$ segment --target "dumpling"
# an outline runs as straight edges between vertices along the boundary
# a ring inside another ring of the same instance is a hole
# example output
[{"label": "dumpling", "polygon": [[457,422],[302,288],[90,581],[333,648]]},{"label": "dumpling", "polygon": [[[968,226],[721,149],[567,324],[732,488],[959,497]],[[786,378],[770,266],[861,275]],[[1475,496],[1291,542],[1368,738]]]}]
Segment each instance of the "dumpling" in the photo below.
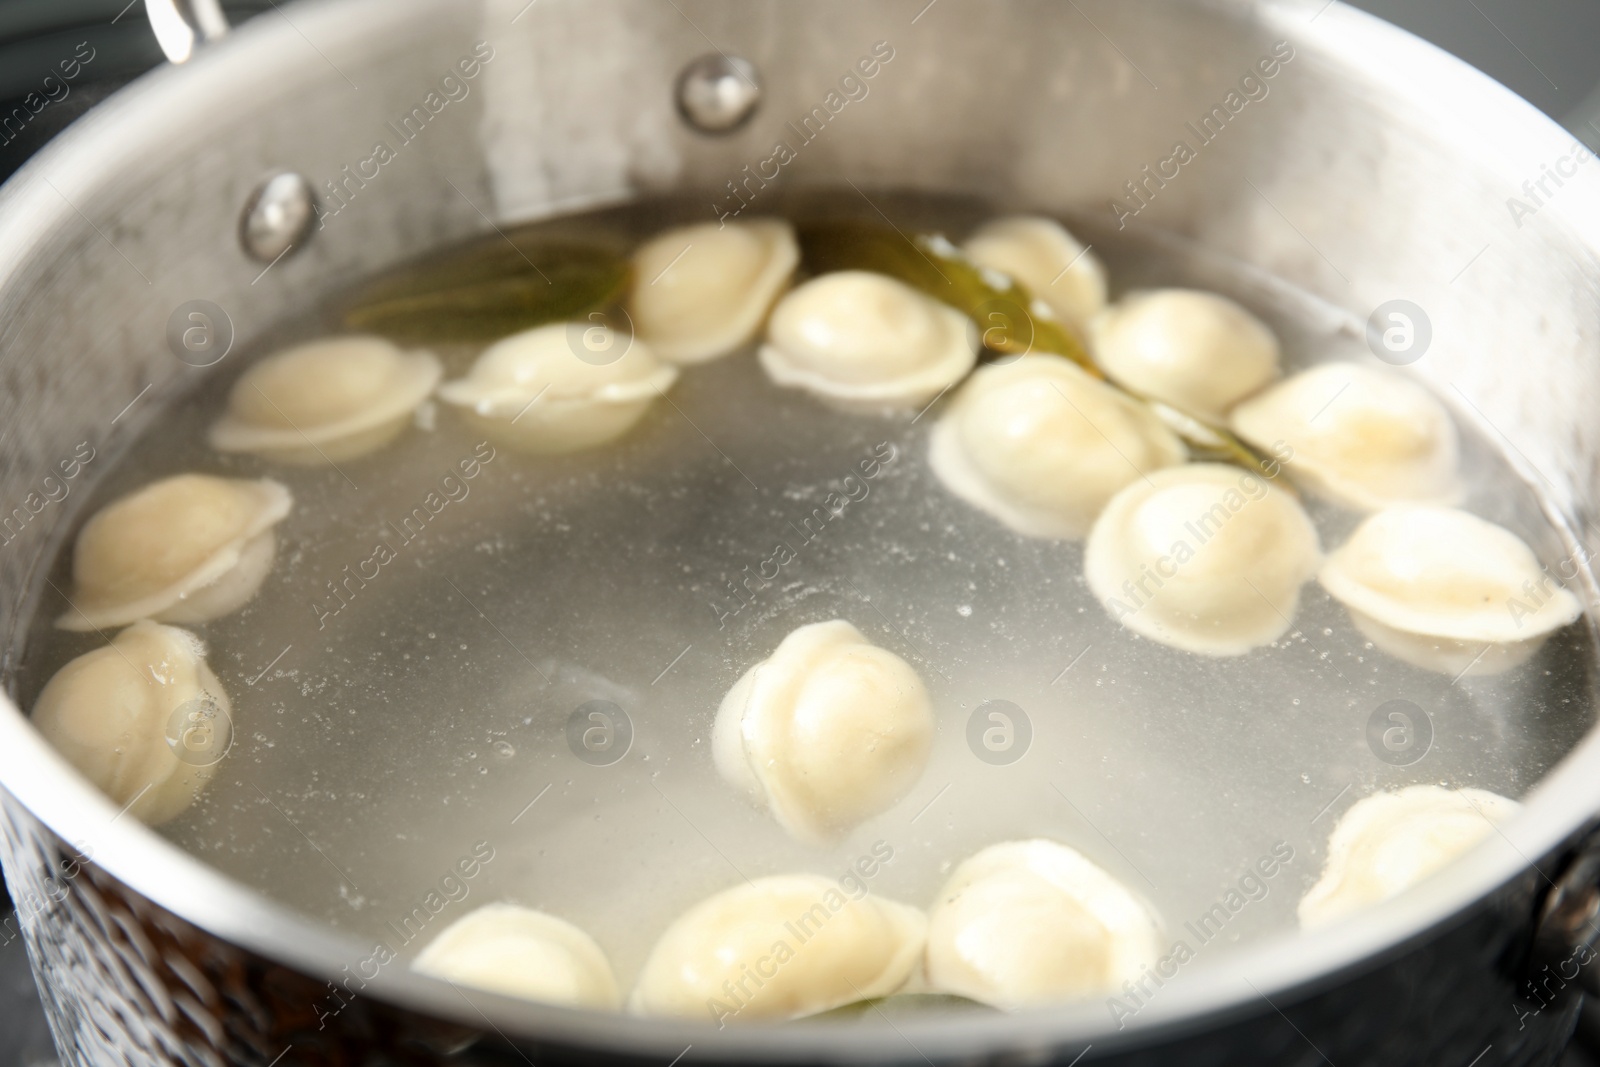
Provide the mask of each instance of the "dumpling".
[{"label": "dumpling", "polygon": [[869,642],[850,622],[836,620],[799,627],[788,635],[770,657],[748,670],[723,699],[713,729],[713,755],[720,774],[769,810],[792,836],[810,843],[829,843],[863,821],[892,807],[917,783],[928,761],[934,726],[930,697],[914,669],[898,656]]},{"label": "dumpling", "polygon": [[1091,377],[1065,357],[1041,355],[980,369],[962,386],[930,435],[931,468],[949,490],[1019,532],[1034,537],[1081,538],[1114,493],[1148,473],[1185,461],[1187,449],[1149,407]]},{"label": "dumpling", "polygon": [[58,670],[42,691],[31,714],[34,726],[72,765],[117,804],[148,825],[162,824],[186,810],[210,781],[211,767],[226,755],[232,740],[231,701],[205,659],[205,644],[186,630],[141,620],[119,633],[110,644],[79,656]]},{"label": "dumpling", "polygon": [[1089,326],[1096,360],[1112,379],[1143,396],[1161,401],[1191,415],[1220,424],[1230,407],[1278,377],[1279,343],[1269,328],[1237,303],[1215,294],[1193,290],[1167,289],[1131,293],[1095,317]]},{"label": "dumpling", "polygon": [[438,360],[425,351],[404,352],[380,337],[354,336],[328,338],[292,347],[253,364],[232,387],[227,413],[210,428],[210,446],[222,452],[251,452],[272,460],[307,466],[335,463],[376,451],[396,437],[433,390],[443,373]]},{"label": "dumpling", "polygon": [[1293,452],[1285,463],[1297,479],[1342,506],[1371,511],[1396,503],[1454,504],[1460,497],[1457,431],[1445,408],[1424,389],[1398,374],[1352,363],[1326,363],[1302,372],[1239,404],[1230,415],[1233,429],[1246,441],[1266,450],[1285,442]]},{"label": "dumpling", "polygon": [[200,623],[238,611],[256,595],[273,565],[276,547],[273,527],[289,514],[293,501],[287,488],[272,480],[248,481],[188,473],[163,479],[111,503],[92,517],[77,536],[73,560],[74,591],[68,611],[56,621],[60,628],[77,631],[97,630],[148,618],[163,622]]},{"label": "dumpling", "polygon": [[862,893],[846,894],[835,881],[808,873],[763,877],[725,890],[692,907],[670,925],[649,954],[628,1004],[631,1011],[640,1015],[707,1018],[720,1027],[727,1023],[793,1019],[826,1011],[852,1002],[886,996],[903,987],[917,969],[925,943],[927,921],[920,909]]},{"label": "dumpling", "polygon": [[1516,802],[1481,789],[1452,790],[1436,785],[1414,785],[1395,792],[1381,792],[1359,800],[1339,820],[1330,837],[1327,861],[1321,878],[1301,900],[1298,911],[1302,927],[1317,926],[1381,902],[1424,880],[1491,834],[1495,826],[1506,821],[1520,809]]},{"label": "dumpling", "polygon": [[698,224],[669,230],[649,241],[635,253],[631,312],[635,331],[662,359],[679,364],[699,363],[726,355],[755,338],[774,301],[789,281],[799,261],[799,248],[791,225],[775,218],[744,222]]},{"label": "dumpling", "polygon": [[804,389],[846,410],[868,411],[919,406],[964,377],[976,363],[979,342],[977,326],[961,313],[887,276],[861,271],[841,271],[814,278],[788,293],[774,309],[759,357],[764,370],[780,386]]},{"label": "dumpling", "polygon": [[1237,656],[1275,640],[1289,629],[1301,588],[1322,562],[1317,532],[1297,500],[1252,471],[1222,464],[1193,464],[1157,471],[1129,485],[1110,501],[1091,530],[1085,550],[1085,575],[1090,589],[1119,623],[1152,640],[1188,651],[1215,656]]},{"label": "dumpling", "polygon": [[1583,609],[1575,596],[1555,581],[1524,541],[1509,531],[1459,509],[1401,505],[1371,515],[1324,564],[1318,578],[1326,590],[1346,607],[1356,628],[1382,650],[1412,665],[1452,675],[1486,675],[1502,672],[1530,660],[1549,635],[1575,621]]},{"label": "dumpling", "polygon": [[1100,994],[1139,977],[1143,969],[1155,964],[1160,953],[1157,923],[1148,908],[1116,879],[1073,849],[1053,841],[1035,839],[994,844],[961,863],[941,890],[929,915],[925,973],[930,987],[1010,1010]]},{"label": "dumpling", "polygon": [[1108,297],[1105,267],[1069,232],[1053,219],[1035,216],[1010,216],[992,220],[973,233],[963,245],[963,251],[976,265],[1003,273],[1021,284],[1034,297],[1041,300],[1063,321],[1080,326],[1104,308]]},{"label": "dumpling", "polygon": [[495,903],[477,908],[442,931],[413,961],[413,969],[445,980],[514,997],[570,1007],[615,1010],[620,1006],[620,993],[609,962],[593,938],[573,924],[546,913],[509,904]]},{"label": "dumpling", "polygon": [[[593,447],[621,436],[641,418],[653,400],[677,380],[678,370],[659,361],[648,344],[598,325],[568,323],[543,326],[502,339],[483,351],[465,378],[444,384],[437,392],[441,399],[464,409],[469,421],[494,441],[520,451],[542,454],[564,453]],[[590,360],[578,357],[577,347],[600,353],[620,353]]]}]

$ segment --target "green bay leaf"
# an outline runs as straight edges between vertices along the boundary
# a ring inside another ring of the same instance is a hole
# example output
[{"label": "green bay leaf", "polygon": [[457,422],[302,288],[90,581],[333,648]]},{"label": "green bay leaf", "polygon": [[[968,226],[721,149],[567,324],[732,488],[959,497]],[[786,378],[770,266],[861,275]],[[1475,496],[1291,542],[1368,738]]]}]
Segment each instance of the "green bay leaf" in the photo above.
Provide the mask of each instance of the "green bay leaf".
[{"label": "green bay leaf", "polygon": [[627,257],[602,247],[571,242],[517,240],[515,231],[506,236],[488,235],[439,254],[414,261],[379,277],[356,293],[342,308],[341,318],[348,328],[376,333],[401,342],[430,343],[492,341],[539,325],[581,318],[621,300],[631,279]]}]

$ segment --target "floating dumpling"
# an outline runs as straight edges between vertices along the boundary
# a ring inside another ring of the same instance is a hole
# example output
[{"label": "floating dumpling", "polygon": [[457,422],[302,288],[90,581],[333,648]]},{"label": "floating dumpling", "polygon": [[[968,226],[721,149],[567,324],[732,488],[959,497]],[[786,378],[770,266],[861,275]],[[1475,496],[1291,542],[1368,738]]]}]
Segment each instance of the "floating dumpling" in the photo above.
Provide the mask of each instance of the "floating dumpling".
[{"label": "floating dumpling", "polygon": [[275,461],[310,466],[335,463],[376,451],[398,435],[433,390],[443,373],[439,363],[429,352],[403,352],[381,337],[351,336],[324,339],[292,347],[253,364],[232,387],[227,413],[210,428],[210,446],[220,451],[254,453]]},{"label": "floating dumpling", "polygon": [[232,740],[231,703],[219,680],[206,663],[204,643],[186,630],[141,620],[121,632],[111,643],[67,662],[48,682],[33,708],[32,724],[75,768],[132,816],[152,826],[166,822],[190,807],[209,780],[212,766],[224,757]]},{"label": "floating dumpling", "polygon": [[835,620],[800,627],[788,635],[769,658],[749,669],[722,700],[713,731],[713,757],[722,776],[771,811],[788,833],[810,843],[827,843],[901,800],[921,776],[930,752],[934,723],[929,695],[914,669],[898,656],[869,642],[850,622]]},{"label": "floating dumpling", "polygon": [[1402,505],[1369,516],[1343,546],[1329,556],[1318,577],[1325,589],[1346,607],[1356,628],[1383,651],[1412,665],[1456,676],[1496,674],[1527,662],[1550,634],[1575,621],[1581,613],[1580,601],[1543,568],[1530,548],[1517,535],[1462,510]]},{"label": "floating dumpling", "polygon": [[1239,437],[1265,450],[1285,442],[1293,452],[1285,462],[1296,478],[1340,505],[1362,510],[1375,510],[1396,503],[1454,504],[1460,495],[1457,432],[1448,412],[1426,390],[1395,373],[1352,363],[1328,363],[1306,370],[1237,405],[1230,420]]},{"label": "floating dumpling", "polygon": [[79,632],[123,625],[144,618],[177,623],[199,623],[227,615],[243,607],[256,595],[273,565],[276,547],[273,527],[288,515],[293,501],[287,488],[271,480],[250,481],[191,474],[163,479],[111,503],[91,518],[77,537],[73,560],[74,592],[57,626]]},{"label": "floating dumpling", "polygon": [[1300,923],[1307,927],[1321,925],[1387,899],[1420,882],[1487,837],[1520,808],[1516,801],[1479,789],[1452,790],[1436,785],[1416,785],[1393,792],[1376,793],[1357,802],[1340,819],[1331,834],[1324,873],[1299,904]]},{"label": "floating dumpling", "polygon": [[1215,294],[1193,290],[1169,289],[1132,293],[1094,318],[1090,326],[1095,358],[1112,379],[1143,396],[1159,400],[1193,416],[1220,423],[1231,406],[1271,382],[1278,374],[1279,344],[1269,328],[1237,303]]},{"label": "floating dumpling", "polygon": [[841,271],[814,278],[787,294],[774,310],[759,355],[762,366],[778,385],[803,389],[848,410],[871,411],[921,405],[964,377],[975,364],[979,345],[977,326],[961,313],[887,276],[861,271]]},{"label": "floating dumpling", "polygon": [[620,993],[610,965],[599,945],[587,933],[567,921],[539,911],[498,902],[478,908],[447,927],[415,958],[413,969],[453,982],[514,997],[571,1007],[614,1010],[620,1006]]},{"label": "floating dumpling", "polygon": [[644,341],[594,324],[568,323],[543,326],[507,337],[485,349],[465,378],[443,384],[437,392],[442,400],[463,408],[470,422],[496,442],[523,452],[546,454],[570,452],[596,446],[621,436],[642,417],[651,403],[677,380],[678,370],[660,362]]},{"label": "floating dumpling", "polygon": [[940,892],[929,916],[925,974],[930,987],[1010,1010],[1094,995],[1118,988],[1155,963],[1160,953],[1157,923],[1148,908],[1115,878],[1070,847],[1048,840],[1025,840],[992,845],[961,863]]},{"label": "floating dumpling", "polygon": [[1240,655],[1277,639],[1290,628],[1302,585],[1315,573],[1321,560],[1318,533],[1296,499],[1251,470],[1220,464],[1193,464],[1157,471],[1129,485],[1111,500],[1090,531],[1085,553],[1085,571],[1089,588],[1118,622],[1145,637],[1187,651],[1216,656]]},{"label": "floating dumpling", "polygon": [[1104,267],[1069,231],[1052,219],[1034,216],[1011,216],[990,221],[972,234],[963,245],[963,252],[978,266],[1004,273],[1022,285],[1033,297],[1044,301],[1059,319],[1080,326],[1106,306],[1107,282]]},{"label": "floating dumpling", "polygon": [[699,224],[668,230],[645,244],[634,254],[634,285],[630,307],[635,331],[662,359],[679,364],[699,363],[724,356],[754,339],[775,299],[788,283],[799,260],[799,250],[792,227],[782,220],[759,219],[745,222]]},{"label": "floating dumpling", "polygon": [[649,954],[628,1005],[635,1014],[707,1019],[720,1027],[728,1023],[794,1019],[896,992],[914,975],[923,952],[927,923],[920,909],[861,893],[847,894],[837,882],[816,875],[796,874],[760,878],[725,890],[692,907],[670,925]]},{"label": "floating dumpling", "polygon": [[1064,357],[1041,355],[979,369],[962,388],[930,434],[930,465],[948,490],[1019,532],[1034,537],[1081,538],[1114,493],[1148,473],[1185,461],[1187,449],[1149,407],[1091,377]]}]

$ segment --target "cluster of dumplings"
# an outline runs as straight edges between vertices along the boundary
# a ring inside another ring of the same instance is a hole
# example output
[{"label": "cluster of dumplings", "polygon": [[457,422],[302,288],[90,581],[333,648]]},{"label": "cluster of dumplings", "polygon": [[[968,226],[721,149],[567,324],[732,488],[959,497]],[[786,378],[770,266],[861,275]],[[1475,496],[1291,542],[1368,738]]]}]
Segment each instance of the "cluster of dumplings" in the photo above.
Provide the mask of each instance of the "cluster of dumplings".
[{"label": "cluster of dumplings", "polygon": [[[1161,924],[1151,906],[1087,857],[1059,841],[1034,839],[993,844],[957,864],[927,910],[871,894],[860,879],[848,885],[809,872],[766,876],[721,891],[690,907],[660,935],[625,1000],[605,953],[587,933],[556,916],[503,902],[480,908],[448,927],[413,963],[426,973],[493,991],[570,1007],[728,1021],[789,1020],[896,993],[947,993],[1004,1010],[1021,1010],[1118,989],[1154,967],[1162,953]],[[718,708],[712,748],[718,772],[799,841],[824,847],[899,802],[923,774],[935,720],[928,692],[912,667],[841,619],[799,627],[737,681]],[[1516,803],[1483,791],[1418,786],[1367,797],[1349,809],[1332,834],[1325,873],[1299,905],[1303,926],[1315,927],[1386,899],[1430,876],[1516,810]]]},{"label": "cluster of dumplings", "polygon": [[[1265,324],[1233,301],[1212,293],[1175,289],[1133,292],[1108,306],[1102,272],[1065,230],[1047,219],[992,222],[967,241],[967,258],[1046,293],[1046,309],[1080,331],[1107,384],[1060,356],[1035,355],[978,369],[956,392],[929,434],[929,464],[950,492],[1027,537],[1085,540],[1084,569],[1088,587],[1116,622],[1153,641],[1205,656],[1236,656],[1275,642],[1291,628],[1304,584],[1315,577],[1374,645],[1406,663],[1450,675],[1499,673],[1529,660],[1548,636],[1577,619],[1581,606],[1515,534],[1456,508],[1463,494],[1457,431],[1447,411],[1426,390],[1391,369],[1335,361],[1281,378],[1279,341]],[[1345,545],[1325,557],[1318,532],[1295,494],[1278,480],[1283,472],[1294,485],[1336,506],[1370,514]],[[1259,470],[1190,459],[1190,449],[1176,429],[1204,439],[1223,429],[1270,458]]]},{"label": "cluster of dumplings", "polygon": [[[808,872],[762,877],[719,892],[688,909],[661,934],[626,999],[626,1009],[637,1014],[744,1021],[793,1019],[900,992],[946,992],[1007,1010],[1048,1003],[1115,987],[1157,959],[1159,925],[1150,907],[1086,857],[1058,841],[1028,840],[991,845],[957,866],[928,911],[868,893],[860,880],[847,885]],[[825,847],[903,799],[927,766],[935,724],[930,695],[913,667],[841,619],[800,626],[736,682],[720,705],[712,736],[717,772],[799,841]],[[424,972],[495,991],[573,1007],[616,1009],[624,1005],[612,969],[592,937],[560,918],[514,905],[494,904],[470,913],[440,935],[413,963]]]},{"label": "cluster of dumplings", "polygon": [[[982,336],[969,317],[889,276],[846,269],[794,283],[801,256],[793,228],[779,219],[677,228],[635,251],[630,336],[586,321],[539,326],[488,345],[462,377],[448,381],[436,356],[360,335],[295,345],[250,366],[208,435],[212,448],[297,466],[331,466],[381,450],[413,424],[428,425],[435,399],[499,445],[538,456],[595,448],[627,433],[688,366],[719,359],[752,343],[770,381],[850,412],[916,411],[951,393],[929,432],[929,465],[952,494],[1025,537],[1083,541],[1086,585],[1116,621],[1145,638],[1201,656],[1237,656],[1275,642],[1290,628],[1303,587],[1315,577],[1373,644],[1407,663],[1448,674],[1501,672],[1524,662],[1581,611],[1516,534],[1463,511],[1456,427],[1432,395],[1393,371],[1333,362],[1282,378],[1280,345],[1267,325],[1226,297],[1178,288],[1134,293],[1111,305],[1104,267],[1052,219],[1012,216],[979,228],[957,254],[1031,293],[1034,311],[1082,337],[1105,379],[1061,355],[1035,354],[978,367]],[[656,1015],[749,1019],[792,1019],[902,991],[951,993],[1009,1011],[1118,988],[1159,957],[1161,924],[1148,904],[1085,856],[1060,842],[1040,839],[996,843],[959,863],[926,910],[801,872],[760,878],[710,895],[667,927],[626,995],[596,940],[561,917],[507,903],[484,906],[449,926],[413,963],[418,970],[496,992],[562,1005]],[[205,744],[227,749],[232,705],[191,626],[241,610],[265,583],[292,497],[279,482],[182,473],[109,503],[77,535],[65,629],[118,634],[64,666],[41,692],[32,720],[68,760],[134,816],[154,825],[184,812],[207,784],[207,759],[174,739],[174,725],[196,706],[217,722]],[[798,841],[825,847],[903,801],[925,771],[937,726],[931,697],[915,669],[841,619],[799,627],[731,687],[716,713],[711,750],[718,775]],[[1514,802],[1481,791],[1422,786],[1360,800],[1334,829],[1325,873],[1299,907],[1305,926],[1328,922],[1418,883],[1517,809]],[[1265,470],[1193,460],[1184,427],[1224,429],[1278,460]],[[1369,516],[1329,555],[1297,496],[1275,481],[1283,471],[1304,491]],[[1520,616],[1504,605],[1541,591]]]},{"label": "cluster of dumplings", "polygon": [[72,659],[50,679],[35,703],[31,719],[38,730],[76,768],[132,816],[154,826],[185,812],[209,782],[212,768],[228,750],[233,730],[231,699],[206,661],[207,647],[197,635],[172,623],[199,624],[238,611],[255,597],[271,570],[276,552],[275,527],[289,515],[293,498],[279,482],[184,474],[163,479],[111,502],[84,525],[74,544],[69,610],[56,621],[64,629],[104,634],[105,628],[126,627],[102,646]]},{"label": "cluster of dumplings", "polygon": [[[632,343],[608,338],[601,347],[627,351],[617,362],[589,368],[571,359],[557,326],[510,338],[487,351],[465,381],[444,386],[439,396],[501,426],[503,441],[543,452],[590,446],[621,434],[676,376],[671,366],[715,360],[762,336],[757,359],[772,381],[852,413],[915,410],[954,390],[929,434],[929,464],[950,492],[1024,536],[1085,541],[1087,585],[1117,621],[1151,640],[1203,655],[1235,656],[1272,643],[1289,631],[1304,584],[1315,577],[1374,644],[1407,663],[1448,674],[1501,672],[1529,659],[1547,636],[1578,618],[1578,601],[1551,582],[1531,550],[1515,535],[1453,508],[1463,495],[1455,424],[1438,400],[1396,371],[1350,362],[1328,363],[1282,378],[1280,343],[1268,326],[1234,301],[1213,293],[1181,289],[1137,291],[1109,304],[1105,268],[1064,227],[1045,217],[1016,216],[982,225],[954,254],[1033,295],[1032,312],[1080,335],[1107,382],[1062,356],[1042,353],[977,367],[982,341],[976,322],[892,277],[854,269],[826,273],[789,288],[800,256],[789,224],[774,220],[683,227],[663,233],[636,252]],[[1299,487],[1339,506],[1373,514],[1348,545],[1327,556],[1296,495],[1275,482],[1282,471]],[[1225,430],[1274,459],[1265,471],[1193,461],[1182,432]],[[593,433],[566,432],[540,412],[521,433],[505,434],[507,420],[549,388]],[[1538,590],[1536,612],[1505,609],[1530,583]]]},{"label": "cluster of dumplings", "polygon": [[[474,987],[566,1007],[698,1019],[716,1024],[792,1020],[899,993],[950,994],[1009,1012],[1117,991],[1154,969],[1164,949],[1161,924],[1151,906],[1082,854],[1055,840],[1005,841],[985,848],[957,864],[926,910],[807,872],[763,877],[722,890],[690,907],[661,933],[625,999],[604,950],[581,928],[545,912],[497,902],[470,913],[442,932],[412,963],[418,971]],[[1347,810],[1332,832],[1323,874],[1299,903],[1300,922],[1307,929],[1322,927],[1420,885],[1516,813],[1516,802],[1483,790],[1421,785],[1367,796]]]},{"label": "cluster of dumplings", "polygon": [[1159,926],[1148,907],[1108,874],[1067,845],[1038,838],[992,845],[959,864],[927,910],[869,893],[851,893],[835,880],[805,872],[760,877],[723,890],[691,906],[662,932],[625,999],[605,954],[586,932],[548,913],[509,904],[491,904],[468,914],[440,934],[412,963],[418,971],[479,988],[568,1007],[703,1020],[719,1025],[799,1019],[859,1002],[904,993],[947,993],[1010,1011],[1116,989],[1154,963],[1159,953]]},{"label": "cluster of dumplings", "polygon": [[[447,927],[412,963],[415,969],[453,982],[564,1007],[696,1019],[717,1025],[792,1020],[895,994],[949,994],[1009,1012],[1115,992],[1156,968],[1164,947],[1160,919],[1145,901],[1081,853],[1057,841],[1030,838],[993,844],[957,864],[926,910],[869,893],[862,884],[802,872],[761,877],[727,888],[691,906],[661,933],[625,998],[605,953],[587,932],[549,913],[500,902],[482,907]],[[1365,797],[1344,813],[1331,834],[1323,874],[1299,902],[1299,920],[1306,929],[1323,927],[1422,884],[1516,813],[1518,803],[1485,790],[1418,785]]]}]

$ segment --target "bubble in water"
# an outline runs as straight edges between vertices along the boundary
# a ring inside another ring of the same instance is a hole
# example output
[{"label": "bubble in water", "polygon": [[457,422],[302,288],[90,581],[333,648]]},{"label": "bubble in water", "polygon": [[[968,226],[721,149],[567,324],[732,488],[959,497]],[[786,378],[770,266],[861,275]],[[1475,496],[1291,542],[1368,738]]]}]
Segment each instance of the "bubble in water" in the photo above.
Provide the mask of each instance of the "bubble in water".
[{"label": "bubble in water", "polygon": [[973,610],[971,605],[964,604],[957,607],[957,614],[964,618],[971,617]]},{"label": "bubble in water", "polygon": [[509,758],[515,755],[515,747],[508,742],[503,740],[498,740],[493,743],[493,749],[496,754],[504,758]]}]

